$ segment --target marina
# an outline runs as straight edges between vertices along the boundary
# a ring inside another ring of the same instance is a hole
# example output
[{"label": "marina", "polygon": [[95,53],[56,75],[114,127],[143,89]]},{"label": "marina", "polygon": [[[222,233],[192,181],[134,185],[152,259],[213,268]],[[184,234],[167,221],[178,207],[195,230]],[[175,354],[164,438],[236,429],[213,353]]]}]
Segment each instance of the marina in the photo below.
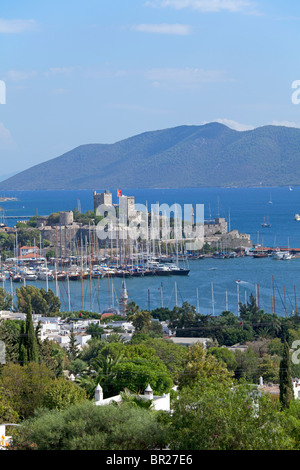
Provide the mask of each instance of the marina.
[{"label": "marina", "polygon": [[[147,267],[145,251],[143,258],[121,260],[111,258],[110,248],[92,261],[80,260],[80,246],[74,258],[61,256],[46,262],[52,276],[41,278],[44,274],[35,272],[35,265],[27,266],[27,274],[13,282],[9,274],[0,281],[7,291],[14,293],[23,283],[50,289],[59,296],[62,310],[68,310],[69,303],[72,310],[88,309],[98,312],[113,306],[118,308],[122,279],[126,280],[129,299],[144,309],[166,307],[171,309],[185,301],[194,305],[202,314],[220,314],[227,306],[233,313],[238,314],[238,301],[245,302],[251,293],[256,295],[259,290],[260,307],[272,314],[272,297],[275,297],[276,313],[280,315],[289,315],[297,310],[296,303],[300,304],[300,281],[299,277],[300,259],[300,230],[294,217],[299,211],[300,204],[299,187],[293,187],[293,192],[286,188],[272,188],[271,194],[269,188],[203,188],[182,190],[170,189],[144,190],[140,189],[128,190],[139,202],[151,204],[160,201],[172,205],[176,200],[181,204],[204,203],[206,218],[225,217],[228,223],[228,230],[235,229],[250,234],[253,244],[250,256],[220,247],[209,254],[189,253],[172,253],[165,259],[161,256],[151,257]],[[33,214],[49,214],[61,210],[71,210],[78,206],[83,212],[93,209],[92,191],[15,191],[18,200],[2,203],[6,216]],[[267,216],[272,223],[267,230],[260,225]],[[177,265],[184,270],[179,275],[169,269]],[[8,218],[7,225],[13,227],[16,221]],[[113,191],[114,204],[118,199]],[[286,291],[286,307],[284,301],[284,291]],[[273,292],[272,277],[275,285]]]},{"label": "marina", "polygon": [[[89,310],[99,313],[108,308],[119,308],[119,301],[123,279],[125,279],[129,297],[129,301],[133,301],[143,309],[152,309],[164,307],[171,309],[185,302],[192,304],[197,308],[198,313],[217,315],[227,309],[238,315],[238,304],[247,302],[251,293],[258,296],[257,301],[260,307],[269,313],[275,313],[281,316],[295,314],[300,304],[300,282],[299,278],[300,258],[285,258],[286,261],[276,261],[275,255],[271,255],[259,260],[253,256],[240,256],[233,258],[226,258],[204,257],[200,259],[192,259],[188,261],[189,271],[187,275],[176,276],[170,271],[167,275],[159,269],[150,274],[136,275],[132,273],[125,276],[123,272],[108,264],[100,266],[95,265],[92,271],[85,271],[81,277],[79,270],[58,271],[51,265],[46,268],[25,270],[19,269],[19,274],[14,278],[14,271],[6,271],[5,278],[1,278],[1,286],[15,298],[16,289],[24,285],[33,285],[39,288],[50,289],[60,298],[62,311],[68,310],[69,304],[72,311]],[[287,297],[286,306],[283,299],[285,291]],[[274,300],[277,307],[274,312]]]}]

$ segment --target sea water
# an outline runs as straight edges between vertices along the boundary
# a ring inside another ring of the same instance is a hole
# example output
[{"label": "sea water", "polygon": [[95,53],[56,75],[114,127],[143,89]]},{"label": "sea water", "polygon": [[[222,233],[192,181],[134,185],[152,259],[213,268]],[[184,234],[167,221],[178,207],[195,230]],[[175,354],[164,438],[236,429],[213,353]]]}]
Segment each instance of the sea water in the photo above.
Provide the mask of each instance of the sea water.
[{"label": "sea water", "polygon": [[[134,278],[127,278],[126,283],[130,299],[145,309],[154,309],[162,306],[172,308],[186,301],[194,305],[200,313],[217,315],[227,308],[238,315],[238,302],[248,301],[250,293],[259,294],[260,307],[271,314],[274,309],[278,315],[285,315],[285,305],[288,314],[300,308],[300,259],[277,261],[271,258],[257,259],[245,257],[232,259],[209,259],[189,261],[189,276],[174,276]],[[146,205],[150,208],[152,204],[193,204],[204,204],[205,219],[225,217],[229,229],[249,234],[253,242],[272,247],[300,248],[300,223],[294,220],[294,214],[300,212],[300,187],[282,187],[280,188],[204,188],[182,189],[122,189],[122,194],[135,197],[135,202]],[[0,196],[15,197],[15,201],[1,202],[2,215],[18,217],[19,216],[48,215],[53,212],[78,209],[82,212],[93,209],[93,191],[89,190],[69,191],[4,191]],[[83,282],[83,297],[81,281],[70,281],[69,288],[65,282],[59,282],[59,294],[63,310],[69,310],[69,289],[71,310],[80,310],[83,306],[85,310],[102,311],[110,306],[118,308],[118,303],[121,292],[121,279],[113,278],[109,287],[107,279],[92,279],[92,290],[88,279]],[[269,220],[271,227],[263,229],[261,225],[265,218]],[[118,203],[117,191],[112,189],[113,203]],[[17,219],[7,219],[7,225],[14,226]],[[49,282],[49,286],[56,294],[56,286],[54,282]],[[33,285],[45,287],[45,283],[38,281]],[[271,298],[275,292],[275,309]],[[9,291],[11,287],[7,281],[5,288]],[[21,286],[15,285],[14,290]],[[103,188],[96,191],[102,192]]]}]

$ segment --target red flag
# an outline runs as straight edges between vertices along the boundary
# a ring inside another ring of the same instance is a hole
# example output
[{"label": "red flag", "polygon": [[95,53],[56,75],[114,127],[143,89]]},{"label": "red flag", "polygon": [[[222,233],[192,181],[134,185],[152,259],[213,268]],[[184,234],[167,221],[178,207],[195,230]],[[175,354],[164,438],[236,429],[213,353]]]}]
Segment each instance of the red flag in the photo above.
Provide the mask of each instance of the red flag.
[{"label": "red flag", "polygon": [[120,197],[121,195],[121,191],[119,188],[117,191],[117,197]]}]

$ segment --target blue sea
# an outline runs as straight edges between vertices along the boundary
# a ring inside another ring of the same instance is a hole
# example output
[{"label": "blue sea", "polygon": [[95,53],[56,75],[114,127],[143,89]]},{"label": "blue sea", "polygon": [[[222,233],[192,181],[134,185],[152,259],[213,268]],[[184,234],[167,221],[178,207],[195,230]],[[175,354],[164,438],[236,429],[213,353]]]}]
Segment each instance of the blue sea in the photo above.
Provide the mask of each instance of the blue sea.
[{"label": "blue sea", "polygon": [[[176,276],[126,279],[127,287],[130,298],[143,308],[174,307],[175,304],[181,305],[184,300],[196,306],[198,311],[204,314],[220,314],[227,306],[233,313],[238,314],[238,301],[247,300],[252,292],[255,296],[259,289],[260,306],[266,311],[272,313],[273,277],[275,293],[275,310],[278,315],[285,315],[285,303],[288,315],[296,309],[300,310],[300,259],[277,261],[269,258],[255,259],[246,257],[226,260],[209,259],[189,261],[190,276]],[[147,205],[156,204],[193,204],[194,208],[199,204],[204,204],[205,219],[224,216],[231,230],[235,229],[242,233],[250,234],[252,241],[266,246],[300,248],[300,223],[294,220],[295,213],[300,213],[300,187],[282,187],[280,188],[208,188],[186,189],[122,189],[122,194],[134,196],[136,203]],[[0,197],[16,197],[16,201],[2,202],[0,214],[12,217],[40,215],[48,215],[52,212],[72,210],[77,207],[82,213],[93,209],[93,191],[87,190],[70,191],[6,191],[1,193]],[[101,311],[109,307],[108,282],[105,278],[99,282],[95,278],[91,301],[89,280],[84,283],[84,306],[86,310]],[[72,281],[70,285],[71,310],[80,310],[82,306],[81,283]],[[110,300],[110,306],[118,307],[118,300],[120,295],[121,279],[115,278],[110,289],[114,294]],[[59,282],[62,310],[68,310],[69,302],[65,283]],[[264,218],[268,218],[271,228],[260,227]],[[7,218],[7,224],[11,226],[15,225],[16,219]],[[118,202],[116,190],[112,190],[114,204]],[[55,293],[55,283],[48,285]],[[38,281],[33,284],[39,286]],[[102,192],[103,188],[96,191]]]}]

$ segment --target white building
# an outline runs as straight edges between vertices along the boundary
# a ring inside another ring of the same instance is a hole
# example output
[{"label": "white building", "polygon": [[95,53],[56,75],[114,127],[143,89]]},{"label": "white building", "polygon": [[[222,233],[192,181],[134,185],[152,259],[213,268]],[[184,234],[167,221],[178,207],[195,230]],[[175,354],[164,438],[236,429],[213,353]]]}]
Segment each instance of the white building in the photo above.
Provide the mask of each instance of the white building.
[{"label": "white building", "polygon": [[296,378],[292,380],[293,385],[294,397],[295,399],[299,399],[300,397],[300,380],[297,378]]},{"label": "white building", "polygon": [[[158,396],[154,395],[151,387],[149,383],[143,395],[137,395],[138,398],[144,400],[152,400],[152,406],[156,411],[161,410],[166,411],[170,411],[170,393],[161,395],[163,396]],[[100,406],[107,405],[111,404],[113,401],[118,403],[122,401],[122,394],[104,399],[103,396],[103,391],[102,387],[98,384],[95,391],[95,402],[96,406]]]},{"label": "white building", "polygon": [[209,343],[210,339],[209,338],[187,337],[170,337],[170,339],[173,343],[188,346],[190,346],[197,343],[201,343],[204,347],[205,348],[208,341]]}]

